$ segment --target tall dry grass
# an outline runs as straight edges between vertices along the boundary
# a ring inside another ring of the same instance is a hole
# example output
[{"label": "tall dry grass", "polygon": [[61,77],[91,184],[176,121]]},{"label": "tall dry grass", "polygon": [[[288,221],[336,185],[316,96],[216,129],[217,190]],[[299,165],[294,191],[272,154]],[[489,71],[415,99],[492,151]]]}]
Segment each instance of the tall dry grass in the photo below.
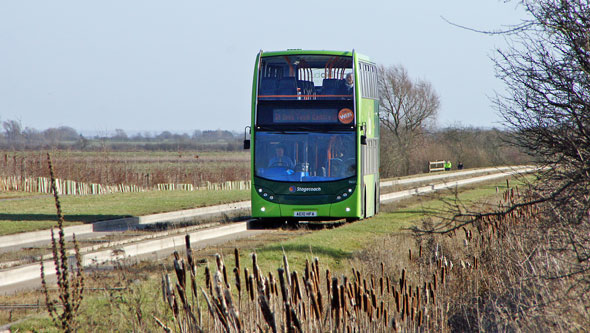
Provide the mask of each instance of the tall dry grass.
[{"label": "tall dry grass", "polygon": [[[464,225],[456,224],[454,229],[444,222],[431,218],[424,220],[422,230],[429,230],[433,232],[411,233],[392,235],[383,239],[383,243],[357,254],[352,264],[367,274],[374,274],[383,262],[387,277],[400,273],[411,285],[426,286],[427,295],[433,307],[423,309],[427,331],[456,332],[490,331],[494,332],[515,331],[539,332],[550,331],[583,331],[590,326],[590,299],[586,269],[574,247],[568,244],[567,234],[558,226],[563,223],[558,217],[549,215],[548,211],[556,208],[546,204],[528,205],[518,205],[530,201],[530,192],[522,192],[517,188],[513,188],[504,193],[497,205],[479,213],[474,223]],[[442,227],[447,229],[446,233],[434,232]],[[401,298],[398,304],[405,304],[405,299]]]},{"label": "tall dry grass", "polygon": [[[250,332],[255,331],[286,332],[315,332],[326,331],[347,332],[437,330],[447,319],[443,295],[447,284],[448,265],[441,256],[431,267],[432,274],[426,274],[419,282],[411,280],[410,273],[405,269],[394,275],[382,261],[377,270],[367,271],[352,268],[349,275],[333,272],[329,268],[321,266],[318,258],[307,260],[302,273],[290,269],[287,255],[283,255],[282,265],[274,272],[263,272],[258,265],[256,252],[252,254],[252,271],[240,264],[239,250],[235,250],[235,267],[232,276],[227,273],[223,258],[218,254],[213,270],[205,267],[205,283],[201,287],[195,278],[196,266],[188,237],[186,259],[175,253],[174,268],[176,281],[168,274],[162,274],[162,296],[173,314],[173,320],[168,322],[161,318],[153,318],[164,331],[193,332]],[[418,252],[411,260],[422,260],[424,253]]]}]

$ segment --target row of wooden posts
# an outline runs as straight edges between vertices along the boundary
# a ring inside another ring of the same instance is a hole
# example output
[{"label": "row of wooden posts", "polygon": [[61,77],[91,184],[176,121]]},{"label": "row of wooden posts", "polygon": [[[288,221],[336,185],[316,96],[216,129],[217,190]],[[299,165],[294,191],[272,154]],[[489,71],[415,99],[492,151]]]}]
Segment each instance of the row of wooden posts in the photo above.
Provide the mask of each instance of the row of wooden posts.
[{"label": "row of wooden posts", "polygon": [[[106,185],[78,182],[70,180],[56,179],[56,186],[59,195],[81,195],[135,192],[142,192],[151,190],[168,191],[178,190],[183,191],[208,190],[246,190],[250,189],[250,181],[228,181],[221,183],[215,183],[207,182],[201,186],[195,186],[192,184],[157,184],[153,188],[149,188],[133,185],[126,185],[122,184],[114,185]],[[51,183],[50,178],[42,177],[31,177],[5,176],[0,178],[0,192],[18,191],[44,193],[45,194],[51,193]]]}]

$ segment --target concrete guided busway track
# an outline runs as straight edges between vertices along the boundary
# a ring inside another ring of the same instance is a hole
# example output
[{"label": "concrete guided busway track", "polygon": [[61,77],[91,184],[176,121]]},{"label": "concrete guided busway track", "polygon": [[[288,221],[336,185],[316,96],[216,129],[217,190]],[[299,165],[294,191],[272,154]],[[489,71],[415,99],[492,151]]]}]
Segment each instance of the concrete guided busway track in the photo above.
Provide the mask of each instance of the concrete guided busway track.
[{"label": "concrete guided busway track", "polygon": [[[250,209],[250,200],[240,202],[203,207],[179,211],[147,215],[136,217],[129,217],[74,226],[64,228],[65,237],[70,237],[75,233],[78,239],[87,235],[95,233],[121,231],[144,227],[151,224],[166,222],[179,222],[214,215]],[[450,172],[444,172],[415,177],[381,181],[381,188],[399,185],[408,185],[457,177],[463,177],[477,174],[505,172],[510,172],[532,168],[529,166],[524,167],[507,167],[487,168]],[[51,230],[41,230],[40,231],[30,232],[4,236],[0,236],[0,253],[8,251],[14,251],[15,248],[40,244],[44,242],[48,243],[51,239]],[[400,191],[381,196],[381,200],[396,200],[391,198],[395,198],[406,191]],[[57,238],[57,230],[54,234]]]},{"label": "concrete guided busway track", "polygon": [[[137,242],[122,244],[114,249],[106,249],[84,253],[82,259],[85,266],[98,265],[124,259],[135,258],[166,250],[170,251],[175,248],[183,248],[185,234],[179,234],[158,239],[142,240]],[[101,229],[108,223],[112,226],[121,227],[125,226],[192,218],[203,215],[209,215],[216,212],[225,212],[249,208],[249,201],[245,201],[231,204],[200,208],[184,211],[158,214],[142,217],[123,219],[103,222],[99,227],[91,228],[92,230]],[[516,168],[507,168],[502,172],[476,177],[429,185],[401,191],[384,194],[380,196],[381,202],[386,203],[430,192],[482,182],[518,174],[528,173],[538,170],[534,167],[520,167]],[[240,222],[221,226],[189,232],[193,246],[198,248],[200,243],[237,235],[248,237],[253,235],[256,231],[248,231],[247,222]],[[39,281],[39,263],[35,263],[6,269],[0,271],[0,293],[5,293],[18,288],[26,281]],[[21,236],[13,236],[16,240],[6,247],[0,237],[1,250],[15,249],[27,243],[22,240],[28,238]],[[54,265],[51,259],[44,262],[47,276],[55,275],[55,271],[50,268]],[[446,178],[439,174],[413,178],[413,182],[417,183],[431,180],[426,178],[433,177]],[[487,173],[492,171],[500,171],[496,168],[491,169],[480,169],[480,173]],[[446,177],[455,177],[460,176],[460,172],[453,172]],[[34,240],[38,242],[44,240],[40,237]],[[43,231],[48,234],[50,239],[50,231]],[[71,229],[67,232],[77,232]],[[383,186],[392,186],[393,184]]]}]

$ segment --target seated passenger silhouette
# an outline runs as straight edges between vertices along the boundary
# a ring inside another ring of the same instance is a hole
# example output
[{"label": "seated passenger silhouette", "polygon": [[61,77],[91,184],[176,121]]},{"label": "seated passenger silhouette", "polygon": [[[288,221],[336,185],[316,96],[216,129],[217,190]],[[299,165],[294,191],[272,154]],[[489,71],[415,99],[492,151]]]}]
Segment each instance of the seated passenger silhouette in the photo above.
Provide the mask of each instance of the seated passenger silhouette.
[{"label": "seated passenger silhouette", "polygon": [[347,94],[353,94],[354,80],[352,73],[348,73],[345,78],[344,86]]},{"label": "seated passenger silhouette", "polygon": [[294,167],[294,163],[290,157],[284,155],[285,150],[283,146],[279,146],[275,148],[275,155],[274,157],[270,159],[268,166],[271,167],[284,167],[289,169],[293,169]]}]

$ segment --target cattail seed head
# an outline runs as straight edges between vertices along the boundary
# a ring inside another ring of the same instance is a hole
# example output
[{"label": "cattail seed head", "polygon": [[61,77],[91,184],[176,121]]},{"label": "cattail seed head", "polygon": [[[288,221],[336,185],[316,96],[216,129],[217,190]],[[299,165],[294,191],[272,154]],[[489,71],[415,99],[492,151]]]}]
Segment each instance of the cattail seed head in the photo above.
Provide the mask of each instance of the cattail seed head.
[{"label": "cattail seed head", "polygon": [[254,301],[254,278],[253,274],[250,274],[248,277],[248,287],[250,295],[250,300],[253,301]]},{"label": "cattail seed head", "polygon": [[254,251],[251,256],[252,256],[252,261],[253,273],[255,277],[255,278],[258,282],[259,273],[258,270],[257,259],[257,255]]},{"label": "cattail seed head", "polygon": [[286,282],[288,287],[291,288],[291,278],[288,260],[286,255],[283,251],[283,262],[285,273]]},{"label": "cattail seed head", "polygon": [[215,255],[217,267],[217,270],[221,272],[222,270],[223,272],[223,263],[222,258],[220,254],[216,253]]},{"label": "cattail seed head", "polygon": [[238,267],[234,267],[233,271],[235,279],[235,284],[239,295],[241,292],[241,282],[239,269]]},{"label": "cattail seed head", "polygon": [[244,268],[244,280],[246,288],[246,291],[249,292],[249,282],[248,284],[249,278],[249,273],[248,268]]},{"label": "cattail seed head", "polygon": [[235,268],[236,267],[240,272],[240,257],[239,250],[238,248],[234,248]]},{"label": "cattail seed head", "polygon": [[206,266],[205,269],[205,284],[208,289],[211,290],[212,286],[211,281],[211,276],[210,271],[208,266]]},{"label": "cattail seed head", "polygon": [[229,280],[227,275],[226,266],[223,266],[223,278],[225,285],[227,289],[231,289],[231,287],[229,283]]}]

